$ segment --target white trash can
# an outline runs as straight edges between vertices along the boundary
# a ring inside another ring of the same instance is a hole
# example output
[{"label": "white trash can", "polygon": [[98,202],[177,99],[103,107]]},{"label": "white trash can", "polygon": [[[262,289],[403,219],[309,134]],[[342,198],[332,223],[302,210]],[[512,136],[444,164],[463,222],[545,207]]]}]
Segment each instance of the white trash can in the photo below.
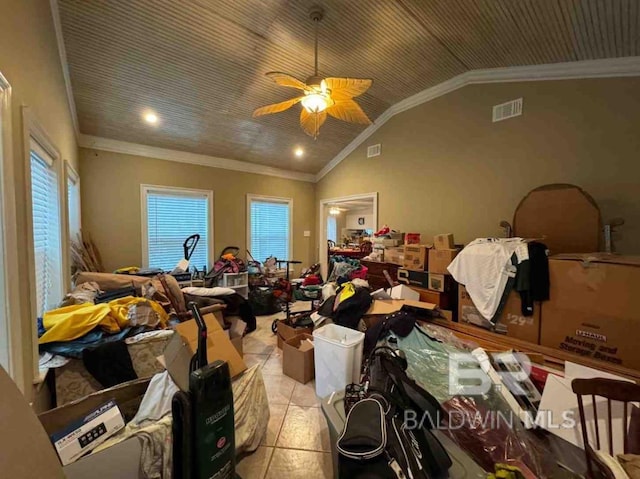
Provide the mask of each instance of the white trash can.
[{"label": "white trash can", "polygon": [[314,350],[316,395],[322,398],[328,396],[335,391],[344,391],[345,386],[354,382],[359,382],[363,351],[364,333],[358,331],[333,324],[329,324],[313,331],[314,341]]}]

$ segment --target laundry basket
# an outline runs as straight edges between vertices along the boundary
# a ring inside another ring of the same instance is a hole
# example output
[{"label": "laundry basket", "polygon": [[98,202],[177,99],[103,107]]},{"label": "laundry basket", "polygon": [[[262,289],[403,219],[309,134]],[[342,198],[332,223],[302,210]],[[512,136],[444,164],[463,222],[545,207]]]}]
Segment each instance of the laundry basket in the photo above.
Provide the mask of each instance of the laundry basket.
[{"label": "laundry basket", "polygon": [[314,348],[316,395],[321,398],[325,397],[336,391],[344,391],[345,386],[353,382],[359,382],[363,351],[364,333],[358,331],[333,324],[329,324],[313,331],[314,341]]}]

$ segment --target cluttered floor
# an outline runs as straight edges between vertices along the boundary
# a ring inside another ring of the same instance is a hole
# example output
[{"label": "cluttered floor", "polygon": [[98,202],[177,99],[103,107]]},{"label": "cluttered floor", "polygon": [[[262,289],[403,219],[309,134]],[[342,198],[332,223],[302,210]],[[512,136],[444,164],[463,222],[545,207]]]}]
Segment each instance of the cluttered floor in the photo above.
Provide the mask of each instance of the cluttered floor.
[{"label": "cluttered floor", "polygon": [[[236,472],[244,479],[280,478],[285,477],[293,479],[321,479],[333,477],[328,427],[315,392],[315,385],[313,381],[303,385],[284,375],[282,371],[282,351],[276,347],[277,339],[270,329],[274,319],[283,317],[282,313],[274,315],[258,317],[257,330],[245,338],[243,348],[245,353],[244,358],[248,368],[258,363],[261,367],[269,401],[270,415],[267,434],[257,451],[240,459]],[[303,311],[310,307],[304,303],[294,303],[292,311]]]}]

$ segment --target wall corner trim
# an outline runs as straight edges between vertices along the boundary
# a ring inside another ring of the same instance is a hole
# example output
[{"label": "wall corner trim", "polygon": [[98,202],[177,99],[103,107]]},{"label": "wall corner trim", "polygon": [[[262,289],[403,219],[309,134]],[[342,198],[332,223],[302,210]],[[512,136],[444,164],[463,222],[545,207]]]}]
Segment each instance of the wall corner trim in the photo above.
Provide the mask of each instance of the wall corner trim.
[{"label": "wall corner trim", "polygon": [[640,56],[559,63],[500,68],[470,70],[441,83],[417,93],[391,106],[355,138],[315,175],[315,181],[318,182],[391,118],[397,114],[447,94],[468,85],[489,83],[539,81],[640,76]]},{"label": "wall corner trim", "polygon": [[168,149],[110,139],[82,134],[80,134],[78,143],[80,147],[126,154],[177,162],[256,174],[314,183],[315,179],[314,174],[281,169],[247,162],[192,153],[178,150]]}]

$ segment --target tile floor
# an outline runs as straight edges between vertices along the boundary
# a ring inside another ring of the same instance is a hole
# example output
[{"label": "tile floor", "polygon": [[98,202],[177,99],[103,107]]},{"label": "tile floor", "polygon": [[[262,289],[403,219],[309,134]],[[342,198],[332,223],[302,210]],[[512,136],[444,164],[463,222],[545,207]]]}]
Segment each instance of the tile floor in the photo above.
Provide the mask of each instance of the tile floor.
[{"label": "tile floor", "polygon": [[[313,381],[303,385],[282,374],[282,351],[277,348],[277,338],[271,331],[271,325],[275,317],[285,317],[281,315],[259,317],[257,330],[245,338],[243,343],[244,357],[247,366],[261,365],[270,406],[270,419],[266,436],[261,445],[255,452],[242,458],[238,464],[236,472],[244,479],[329,479],[333,477],[329,435],[327,424],[315,394],[315,385]],[[308,303],[294,303],[294,310],[308,310]]]}]

